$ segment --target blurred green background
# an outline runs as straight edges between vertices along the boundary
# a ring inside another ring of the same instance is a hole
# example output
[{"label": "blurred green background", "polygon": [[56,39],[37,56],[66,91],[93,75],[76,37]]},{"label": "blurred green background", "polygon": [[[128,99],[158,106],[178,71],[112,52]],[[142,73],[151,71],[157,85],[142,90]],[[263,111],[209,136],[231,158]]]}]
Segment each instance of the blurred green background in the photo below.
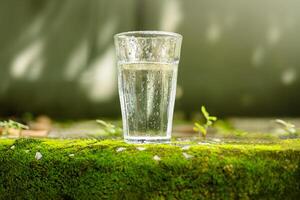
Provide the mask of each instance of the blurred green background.
[{"label": "blurred green background", "polygon": [[199,111],[202,104],[206,105],[212,113],[222,116],[300,116],[300,83],[299,79],[300,67],[300,2],[292,0],[172,0],[9,0],[0,0],[0,116],[22,115],[23,113],[44,114],[58,118],[120,117],[120,109],[117,91],[117,79],[113,35],[119,32],[134,30],[161,30],[181,33],[184,36],[179,70],[176,111],[189,118],[194,112]]}]

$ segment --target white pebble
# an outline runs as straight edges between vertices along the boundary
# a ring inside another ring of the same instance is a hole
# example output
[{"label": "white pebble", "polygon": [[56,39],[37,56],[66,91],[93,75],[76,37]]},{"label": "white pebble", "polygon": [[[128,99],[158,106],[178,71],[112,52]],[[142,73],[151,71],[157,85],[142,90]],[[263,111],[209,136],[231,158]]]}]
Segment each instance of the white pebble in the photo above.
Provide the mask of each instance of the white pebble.
[{"label": "white pebble", "polygon": [[29,153],[29,150],[25,150],[25,153]]},{"label": "white pebble", "polygon": [[153,158],[154,160],[159,161],[162,159],[158,156],[156,154]]},{"label": "white pebble", "polygon": [[137,150],[142,151],[146,150],[146,148],[144,147],[136,147]]},{"label": "white pebble", "polygon": [[183,145],[182,150],[187,150],[191,147],[188,145],[184,146]]},{"label": "white pebble", "polygon": [[15,150],[15,145],[14,145],[9,148],[13,150],[14,148]]},{"label": "white pebble", "polygon": [[183,151],[183,156],[187,159],[189,159],[193,157],[193,156],[188,154],[184,152]]},{"label": "white pebble", "polygon": [[36,152],[35,157],[36,160],[40,160],[42,158],[42,154],[40,152]]},{"label": "white pebble", "polygon": [[115,151],[117,152],[121,152],[126,150],[126,148],[124,147],[120,147]]},{"label": "white pebble", "polygon": [[74,157],[74,154],[69,154],[69,157]]}]

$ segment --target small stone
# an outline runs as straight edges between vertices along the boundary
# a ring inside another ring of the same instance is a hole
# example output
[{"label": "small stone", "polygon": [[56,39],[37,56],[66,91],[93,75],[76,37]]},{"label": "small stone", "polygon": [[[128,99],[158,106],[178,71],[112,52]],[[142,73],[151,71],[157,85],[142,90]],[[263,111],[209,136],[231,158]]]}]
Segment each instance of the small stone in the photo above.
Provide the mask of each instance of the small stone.
[{"label": "small stone", "polygon": [[189,159],[193,157],[193,156],[188,154],[184,152],[183,151],[183,156],[187,159]]},{"label": "small stone", "polygon": [[121,152],[126,150],[126,148],[124,147],[120,147],[116,149],[116,152]]},{"label": "small stone", "polygon": [[153,158],[154,160],[159,161],[162,159],[158,156],[156,154]]},{"label": "small stone", "polygon": [[76,155],[73,154],[69,154],[69,157],[74,157]]},{"label": "small stone", "polygon": [[24,149],[25,153],[29,153],[29,150],[25,150]]},{"label": "small stone", "polygon": [[146,150],[146,148],[144,147],[136,147],[137,150],[142,151]]},{"label": "small stone", "polygon": [[15,145],[14,145],[9,148],[13,150],[14,148],[15,150]]},{"label": "small stone", "polygon": [[183,145],[182,150],[187,150],[191,147],[188,145],[184,146]]},{"label": "small stone", "polygon": [[40,160],[42,158],[42,154],[40,152],[36,152],[35,157],[36,160]]}]

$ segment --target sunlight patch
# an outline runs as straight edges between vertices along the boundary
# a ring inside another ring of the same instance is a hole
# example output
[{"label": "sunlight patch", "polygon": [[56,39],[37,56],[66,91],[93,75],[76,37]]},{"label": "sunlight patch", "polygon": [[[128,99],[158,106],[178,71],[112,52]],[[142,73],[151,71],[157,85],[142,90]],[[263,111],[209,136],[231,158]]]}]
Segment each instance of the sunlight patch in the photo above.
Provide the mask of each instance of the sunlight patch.
[{"label": "sunlight patch", "polygon": [[86,40],[81,41],[79,44],[71,54],[69,59],[66,65],[65,76],[67,80],[71,81],[71,80],[75,79],[82,69],[86,66],[88,57],[88,44]]},{"label": "sunlight patch", "polygon": [[113,46],[110,46],[106,52],[101,56],[95,59],[88,68],[82,75],[80,79],[80,84],[84,90],[87,94],[91,101],[98,102],[109,100],[116,94],[116,76],[115,55]]},{"label": "sunlight patch", "polygon": [[112,36],[115,31],[117,27],[117,20],[114,18],[110,18],[105,24],[100,26],[97,40],[98,46],[98,48],[103,48],[103,46],[112,40]]},{"label": "sunlight patch", "polygon": [[33,77],[36,79],[40,75],[41,71],[41,70],[34,72],[34,70],[32,71],[36,74],[31,75],[30,72],[32,69],[30,71],[30,68],[38,67],[41,68],[43,63],[41,59],[41,54],[44,46],[44,42],[40,39],[37,39],[20,53],[16,56],[12,64],[10,69],[10,73],[12,77],[17,79],[26,77],[27,78]]},{"label": "sunlight patch", "polygon": [[27,79],[31,81],[35,81],[38,80],[43,70],[45,65],[44,66],[44,61],[40,58],[36,59],[38,60],[33,61],[29,69],[28,68],[28,73],[26,77]]}]

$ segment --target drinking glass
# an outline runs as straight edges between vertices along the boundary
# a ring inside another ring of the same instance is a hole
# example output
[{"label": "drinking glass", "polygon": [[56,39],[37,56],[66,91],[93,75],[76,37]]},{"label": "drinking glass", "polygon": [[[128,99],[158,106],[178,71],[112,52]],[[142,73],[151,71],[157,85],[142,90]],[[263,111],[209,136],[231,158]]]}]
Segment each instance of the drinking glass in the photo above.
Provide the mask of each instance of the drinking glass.
[{"label": "drinking glass", "polygon": [[177,74],[182,38],[180,34],[168,32],[156,31],[134,31],[116,34],[114,37],[116,50],[118,69],[118,86],[122,115],[124,139],[129,143],[166,143],[170,142],[172,129],[173,112],[174,108],[176,90]]}]

